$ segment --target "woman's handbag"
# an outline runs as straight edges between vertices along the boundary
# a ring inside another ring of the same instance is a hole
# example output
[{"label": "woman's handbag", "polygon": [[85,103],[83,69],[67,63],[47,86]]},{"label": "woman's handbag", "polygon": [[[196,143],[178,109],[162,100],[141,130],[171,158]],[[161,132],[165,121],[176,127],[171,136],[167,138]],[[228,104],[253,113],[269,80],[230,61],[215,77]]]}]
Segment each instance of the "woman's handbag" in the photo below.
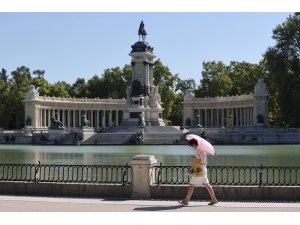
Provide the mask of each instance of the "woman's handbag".
[{"label": "woman's handbag", "polygon": [[205,172],[202,168],[201,164],[197,161],[199,160],[194,159],[193,163],[191,167],[188,171],[188,173],[190,176],[199,177],[205,176]]}]

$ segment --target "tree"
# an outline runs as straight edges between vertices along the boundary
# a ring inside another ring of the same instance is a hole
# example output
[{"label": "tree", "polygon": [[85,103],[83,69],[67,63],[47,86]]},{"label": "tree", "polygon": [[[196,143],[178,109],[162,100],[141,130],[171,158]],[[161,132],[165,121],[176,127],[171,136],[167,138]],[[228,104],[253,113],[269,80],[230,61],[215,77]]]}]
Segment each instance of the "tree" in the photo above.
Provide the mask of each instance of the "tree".
[{"label": "tree", "polygon": [[196,84],[194,79],[190,79],[184,80],[178,79],[175,89],[175,91],[176,93],[179,89],[179,91],[184,94],[189,89],[195,90],[194,89],[196,88]]},{"label": "tree", "polygon": [[6,103],[6,99],[8,92],[8,75],[5,73],[7,72],[3,67],[0,74],[0,128],[4,127],[6,123],[5,119]]},{"label": "tree", "polygon": [[28,88],[32,81],[31,73],[29,68],[24,66],[22,66],[11,72],[12,78],[8,80],[8,88],[7,93],[4,100],[5,108],[3,112],[2,123],[4,128],[14,129],[18,129],[24,127],[24,102],[23,102],[25,94]]},{"label": "tree", "polygon": [[99,86],[100,90],[100,98],[112,98],[116,99],[121,98],[127,98],[126,94],[127,88],[130,85],[131,81],[131,70],[130,65],[125,65],[122,69],[119,67],[112,68],[108,69],[105,70],[101,77]]},{"label": "tree", "polygon": [[38,79],[39,78],[43,78],[45,73],[45,70],[41,70],[37,69],[38,70],[34,70],[33,73],[33,74],[37,74]]},{"label": "tree", "polygon": [[276,41],[275,46],[268,48],[264,55],[264,58],[262,62],[266,70],[266,79],[268,84],[270,96],[270,108],[271,114],[270,121],[271,125],[274,125],[288,127],[300,127],[300,121],[299,113],[300,109],[300,31],[300,13],[295,13],[294,15],[290,15],[282,24],[277,26],[273,31],[273,39]]},{"label": "tree", "polygon": [[87,87],[86,83],[84,78],[77,78],[76,82],[71,86],[70,91],[70,95],[71,97],[80,98],[88,97],[87,94],[88,94]]},{"label": "tree", "polygon": [[203,62],[202,81],[201,79],[200,84],[199,86],[195,92],[196,97],[209,97],[224,96],[229,95],[230,91],[231,91],[233,82],[232,81],[229,75],[230,71],[228,67],[222,62],[217,62],[214,61],[210,62]]},{"label": "tree", "polygon": [[244,62],[231,61],[229,67],[229,76],[232,82],[232,86],[229,95],[240,95],[253,93],[255,85],[257,82],[259,78],[263,77],[264,72],[262,66],[255,64],[248,63],[243,61]]},{"label": "tree", "polygon": [[200,81],[201,85],[197,89],[195,92],[196,97],[206,97],[227,96],[227,95],[231,96],[236,95],[249,94],[253,92],[256,83],[259,78],[263,76],[263,67],[259,65],[255,64],[251,64],[246,62],[231,61],[229,66],[227,66],[222,62],[217,62],[214,61],[210,62],[203,62],[202,80]]},{"label": "tree", "polygon": [[62,82],[58,81],[60,82],[57,82],[52,85],[50,85],[50,91],[49,95],[51,96],[67,98],[70,97],[69,93],[71,88],[70,85],[63,81]]},{"label": "tree", "polygon": [[154,62],[153,76],[154,78],[154,85],[158,87],[162,102],[164,103],[163,106],[164,109],[163,114],[164,119],[168,119],[169,121],[169,118],[172,114],[172,107],[174,103],[176,96],[174,89],[175,91],[176,82],[178,79],[178,75],[173,76],[168,67],[163,65],[161,61],[159,59]]}]

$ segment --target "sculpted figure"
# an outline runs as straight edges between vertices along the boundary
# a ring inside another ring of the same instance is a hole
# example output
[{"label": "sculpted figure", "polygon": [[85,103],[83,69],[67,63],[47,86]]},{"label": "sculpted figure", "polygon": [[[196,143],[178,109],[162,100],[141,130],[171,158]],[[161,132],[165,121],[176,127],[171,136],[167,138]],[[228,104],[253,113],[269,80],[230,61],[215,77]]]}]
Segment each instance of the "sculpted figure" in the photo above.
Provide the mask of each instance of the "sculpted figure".
[{"label": "sculpted figure", "polygon": [[90,121],[86,119],[86,115],[82,115],[81,118],[81,126],[84,128],[90,127]]},{"label": "sculpted figure", "polygon": [[145,30],[143,21],[141,21],[138,32],[139,37],[142,36],[142,39],[145,40],[146,34],[147,36],[146,30]]},{"label": "sculpted figure", "polygon": [[55,118],[53,114],[50,116],[50,127],[48,128],[53,129],[58,129],[63,128],[61,121],[60,121],[56,119]]}]

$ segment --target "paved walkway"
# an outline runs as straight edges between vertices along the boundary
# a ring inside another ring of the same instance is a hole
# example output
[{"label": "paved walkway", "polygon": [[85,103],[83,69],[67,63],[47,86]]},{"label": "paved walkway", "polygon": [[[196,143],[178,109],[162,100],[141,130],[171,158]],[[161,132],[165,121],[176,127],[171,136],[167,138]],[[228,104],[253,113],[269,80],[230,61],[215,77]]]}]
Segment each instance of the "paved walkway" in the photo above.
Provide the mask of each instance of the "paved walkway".
[{"label": "paved walkway", "polygon": [[94,198],[71,198],[51,197],[5,196],[0,196],[0,212],[150,212],[148,211],[155,212],[300,212],[300,202],[237,202],[221,201],[217,204],[212,206],[207,205],[208,202],[198,201],[191,201],[189,206],[182,206],[175,200],[142,200],[103,198],[96,199]]}]

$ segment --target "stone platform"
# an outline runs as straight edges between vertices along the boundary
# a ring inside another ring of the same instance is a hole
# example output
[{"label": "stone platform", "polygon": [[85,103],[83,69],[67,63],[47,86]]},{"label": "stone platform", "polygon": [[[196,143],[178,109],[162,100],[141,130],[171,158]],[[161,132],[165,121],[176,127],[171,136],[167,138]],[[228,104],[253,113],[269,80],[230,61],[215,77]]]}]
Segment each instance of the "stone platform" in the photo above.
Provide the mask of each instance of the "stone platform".
[{"label": "stone platform", "polygon": [[[95,134],[91,137],[80,144],[109,144],[113,145],[124,144],[135,144],[135,140],[136,136],[137,128],[136,126],[125,126],[123,127],[114,127],[110,129],[103,133],[99,133]],[[146,126],[144,130],[144,140],[143,144],[151,145],[155,145],[168,144],[170,145],[179,143],[182,135],[182,132],[178,129],[174,127],[170,126]]]}]

